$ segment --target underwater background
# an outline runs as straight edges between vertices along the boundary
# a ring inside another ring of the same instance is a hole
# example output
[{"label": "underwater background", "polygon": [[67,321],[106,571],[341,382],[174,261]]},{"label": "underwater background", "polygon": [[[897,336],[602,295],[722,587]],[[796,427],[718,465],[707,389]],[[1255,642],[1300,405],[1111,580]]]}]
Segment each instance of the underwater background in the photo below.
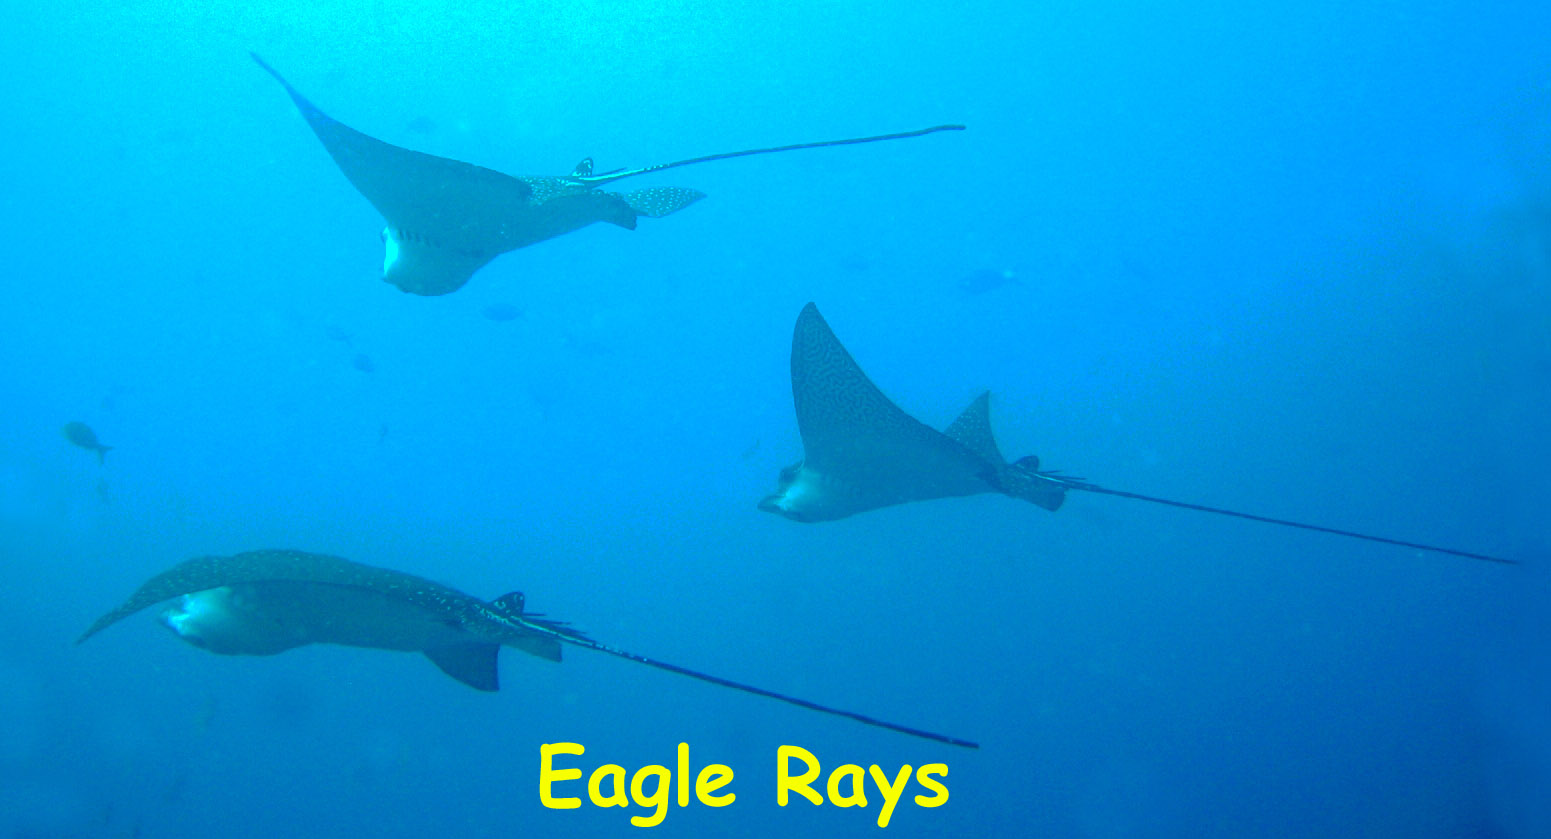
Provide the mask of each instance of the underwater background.
[{"label": "underwater background", "polygon": [[[642,808],[545,810],[537,794],[540,743],[582,742],[578,766],[668,764],[687,741],[693,765],[731,765],[733,806],[671,808],[656,834],[679,836],[872,835],[879,809],[775,804],[776,747],[802,745],[825,764],[948,764],[946,806],[899,805],[886,831],[895,836],[1551,836],[1551,165],[1551,7],[1543,3],[969,3],[91,2],[67,6],[23,1],[0,32],[4,272],[0,335],[0,835],[9,837],[634,835]],[[507,651],[500,694],[474,692],[412,655],[312,645],[274,658],[215,657],[176,640],[146,612],[77,648],[71,641],[149,576],[189,557],[292,546],[422,575],[486,598],[519,588],[531,607],[630,651],[983,744],[976,752],[913,739],[573,649],[559,666]],[[813,300],[863,368],[907,412],[940,429],[986,387],[1001,448],[1106,486],[1512,557],[1520,566],[1494,565],[1076,492],[1057,514],[996,495],[921,503],[805,526],[754,509],[800,452],[786,364],[793,319]],[[249,50],[259,52],[331,116],[386,141],[516,174],[563,174],[589,154],[604,171],[724,151],[965,122],[968,132],[707,164],[640,180],[704,190],[710,199],[632,232],[601,224],[500,257],[449,297],[411,297],[381,282],[380,216],[350,186]],[[112,450],[102,465],[59,433],[66,421],[86,421]]]}]

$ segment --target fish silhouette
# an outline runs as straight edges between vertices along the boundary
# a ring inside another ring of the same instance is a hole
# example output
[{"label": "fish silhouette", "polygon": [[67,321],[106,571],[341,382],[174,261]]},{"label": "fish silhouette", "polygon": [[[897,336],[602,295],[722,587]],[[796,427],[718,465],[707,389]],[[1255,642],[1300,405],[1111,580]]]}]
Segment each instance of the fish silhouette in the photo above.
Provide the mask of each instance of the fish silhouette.
[{"label": "fish silhouette", "polygon": [[93,429],[83,422],[77,421],[72,421],[65,424],[62,429],[63,436],[71,443],[81,448],[93,451],[97,454],[100,463],[105,463],[105,453],[113,448],[101,443]]},{"label": "fish silhouette", "polygon": [[1010,269],[995,270],[987,268],[983,268],[971,272],[959,278],[956,285],[964,296],[978,296],[1011,285],[1023,285],[1023,282],[1015,272]]},{"label": "fish silhouette", "polygon": [[662,218],[706,197],[695,189],[658,186],[619,194],[597,188],[628,177],[732,157],[914,137],[944,130],[962,130],[962,125],[947,125],[893,134],[723,153],[640,168],[594,173],[592,159],[583,159],[570,174],[557,176],[511,176],[471,164],[401,148],[370,137],[327,116],[255,53],[252,58],[281,84],[340,170],[385,219],[383,279],[408,293],[431,296],[456,292],[479,269],[497,256],[602,221],[633,230],[639,217]]},{"label": "fish silhouette", "polygon": [[78,644],[126,617],[161,602],[176,601],[160,614],[161,622],[188,643],[222,655],[270,655],[308,644],[321,643],[422,653],[447,675],[477,690],[498,691],[497,656],[503,645],[549,661],[560,662],[562,645],[581,647],[729,688],[947,744],[975,748],[971,742],[883,721],[674,665],[602,644],[561,622],[526,611],[523,593],[514,592],[488,602],[423,578],[326,555],[290,550],[261,550],[229,556],[206,556],[185,561],[145,582],[125,603],[101,616],[76,640]]},{"label": "fish silhouette", "polygon": [[486,319],[496,322],[509,322],[522,316],[522,310],[514,304],[502,302],[488,304],[481,312]]},{"label": "fish silhouette", "polygon": [[803,460],[780,471],[778,491],[762,500],[758,508],[800,522],[829,521],[887,506],[932,499],[998,492],[1053,511],[1060,508],[1068,491],[1084,491],[1491,562],[1517,565],[1515,560],[1108,488],[1054,471],[1041,471],[1038,457],[1028,456],[1008,464],[995,442],[989,420],[989,394],[983,393],[942,433],[908,416],[874,385],[842,345],[812,302],[802,309],[793,334],[791,376],[794,404],[804,451]]}]

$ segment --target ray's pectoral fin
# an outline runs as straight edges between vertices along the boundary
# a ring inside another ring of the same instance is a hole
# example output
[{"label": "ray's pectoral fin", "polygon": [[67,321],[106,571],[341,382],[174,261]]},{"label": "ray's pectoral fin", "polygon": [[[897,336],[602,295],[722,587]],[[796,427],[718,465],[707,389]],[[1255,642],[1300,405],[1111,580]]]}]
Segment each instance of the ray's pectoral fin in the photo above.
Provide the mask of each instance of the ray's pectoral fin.
[{"label": "ray's pectoral fin", "polygon": [[499,682],[497,669],[499,645],[491,643],[467,643],[426,649],[424,653],[438,668],[451,677],[478,690],[492,692],[499,690]]},{"label": "ray's pectoral fin", "polygon": [[705,193],[693,189],[674,187],[659,187],[632,191],[624,194],[623,199],[636,214],[652,218],[661,218],[676,212],[706,197]]},{"label": "ray's pectoral fin", "polygon": [[521,651],[546,660],[557,663],[562,660],[561,643],[556,638],[535,635],[520,637],[509,642],[510,646]]},{"label": "ray's pectoral fin", "polygon": [[444,295],[457,290],[467,283],[475,272],[493,259],[496,253],[449,246],[412,231],[396,228],[390,225],[381,232],[384,248],[382,279],[406,292],[424,296]]},{"label": "ray's pectoral fin", "polygon": [[256,54],[251,57],[281,84],[321,144],[349,182],[381,214],[388,224],[383,279],[407,292],[423,295],[443,295],[459,289],[475,271],[500,253],[528,243],[508,241],[511,227],[519,222],[512,215],[530,204],[534,192],[528,182],[493,170],[392,145],[358,131],[326,115]]}]

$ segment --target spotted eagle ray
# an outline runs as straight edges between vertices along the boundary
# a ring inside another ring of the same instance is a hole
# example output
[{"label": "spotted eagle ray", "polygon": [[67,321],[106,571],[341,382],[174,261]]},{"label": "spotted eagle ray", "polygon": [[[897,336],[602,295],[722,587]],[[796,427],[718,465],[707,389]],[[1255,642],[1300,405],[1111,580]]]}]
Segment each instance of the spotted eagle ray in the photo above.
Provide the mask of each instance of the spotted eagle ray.
[{"label": "spotted eagle ray", "polygon": [[1517,564],[1515,560],[1112,489],[1053,471],[1041,471],[1038,458],[1031,455],[1009,464],[997,446],[989,422],[989,392],[980,394],[943,433],[910,417],[875,386],[836,337],[813,303],[801,310],[794,332],[790,364],[794,404],[804,451],[803,460],[780,471],[778,491],[762,500],[758,508],[800,522],[829,521],[896,504],[996,492],[1033,503],[1052,512],[1060,508],[1068,490],[1087,491],[1491,562]]},{"label": "spotted eagle ray", "polygon": [[947,125],[890,134],[720,153],[662,164],[595,174],[591,158],[583,159],[568,176],[511,176],[482,167],[394,146],[355,130],[327,116],[255,53],[251,57],[282,85],[320,141],[351,183],[385,219],[383,279],[406,292],[430,296],[453,293],[496,256],[603,221],[634,231],[639,216],[661,219],[705,197],[704,193],[689,188],[657,187],[618,194],[597,188],[628,177],[722,159],[829,146],[848,145],[914,137],[946,130],[963,130],[963,125]]},{"label": "spotted eagle ray", "polygon": [[188,643],[215,653],[233,655],[272,655],[306,644],[321,643],[422,653],[447,675],[480,691],[498,691],[497,656],[502,645],[559,663],[563,644],[585,648],[719,685],[922,738],[977,749],[976,743],[892,723],[719,677],[604,645],[563,623],[525,610],[524,595],[517,591],[488,602],[420,577],[330,556],[291,550],[263,550],[228,556],[206,556],[185,561],[145,582],[124,604],[102,616],[77,640],[77,644],[124,618],[161,602],[176,600],[160,614],[161,622]]}]

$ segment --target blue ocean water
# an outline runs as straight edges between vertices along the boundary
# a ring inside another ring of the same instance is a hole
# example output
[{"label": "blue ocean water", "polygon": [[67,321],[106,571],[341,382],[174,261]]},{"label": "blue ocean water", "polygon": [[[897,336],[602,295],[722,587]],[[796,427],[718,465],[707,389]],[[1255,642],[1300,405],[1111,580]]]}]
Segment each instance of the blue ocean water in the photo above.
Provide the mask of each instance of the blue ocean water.
[{"label": "blue ocean water", "polygon": [[[5,300],[0,317],[0,836],[627,836],[642,808],[550,810],[539,803],[539,745],[581,742],[580,766],[674,764],[676,744],[735,771],[732,806],[671,808],[656,834],[679,836],[873,835],[880,806],[776,805],[776,748],[797,744],[833,766],[948,764],[946,806],[899,804],[886,831],[895,836],[1551,836],[1551,538],[1551,48],[1546,4],[911,3],[138,2],[15,7],[0,35]],[[472,692],[416,656],[315,645],[272,658],[216,657],[179,642],[145,613],[76,648],[72,639],[151,575],[191,557],[269,547],[317,550],[429,577],[484,597],[522,589],[530,606],[624,649],[982,744],[955,750],[577,650],[560,666],[506,651],[499,694]],[[1002,449],[1108,486],[1512,557],[1522,565],[1499,566],[1083,494],[1054,514],[996,495],[899,506],[827,524],[796,524],[754,509],[800,452],[786,365],[793,319],[812,300],[874,381],[907,411],[940,429],[986,387]],[[708,200],[631,232],[601,224],[500,257],[448,297],[411,297],[381,282],[380,218],[344,178],[249,50],[260,53],[333,117],[386,141],[516,174],[562,174],[589,155],[603,171],[737,149],[966,123],[966,132],[705,164],[640,180],[706,191]],[[82,420],[113,448],[102,465],[59,433]]]}]

